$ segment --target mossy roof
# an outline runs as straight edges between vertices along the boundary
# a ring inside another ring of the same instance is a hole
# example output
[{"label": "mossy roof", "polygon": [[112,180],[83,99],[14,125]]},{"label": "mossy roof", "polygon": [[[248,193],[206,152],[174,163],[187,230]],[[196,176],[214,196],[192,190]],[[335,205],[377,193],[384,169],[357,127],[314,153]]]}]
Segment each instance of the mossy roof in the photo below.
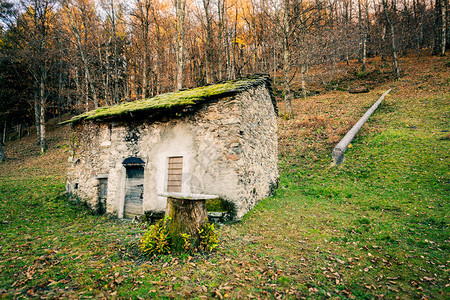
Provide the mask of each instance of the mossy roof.
[{"label": "mossy roof", "polygon": [[184,108],[193,106],[197,104],[205,103],[210,100],[231,96],[259,85],[266,84],[270,90],[272,101],[276,108],[271,89],[271,79],[266,75],[254,75],[246,78],[215,84],[177,92],[163,94],[147,99],[123,103],[117,105],[99,108],[76,116],[60,124],[73,123],[77,123],[83,120],[97,120],[95,121],[118,119],[124,119],[137,116],[148,117],[154,117],[165,112],[171,112],[183,110]]}]

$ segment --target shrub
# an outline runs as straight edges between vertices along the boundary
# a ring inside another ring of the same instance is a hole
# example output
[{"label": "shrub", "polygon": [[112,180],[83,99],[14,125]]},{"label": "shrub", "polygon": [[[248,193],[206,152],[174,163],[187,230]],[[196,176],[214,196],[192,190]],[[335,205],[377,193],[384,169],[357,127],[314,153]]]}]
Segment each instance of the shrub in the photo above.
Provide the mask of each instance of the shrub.
[{"label": "shrub", "polygon": [[170,220],[170,217],[166,217],[160,220],[155,224],[150,226],[144,235],[141,239],[139,245],[140,250],[147,256],[151,256],[159,254],[166,254],[170,252],[170,239],[168,227],[168,224]]},{"label": "shrub", "polygon": [[182,240],[182,245],[178,245],[176,237],[170,235],[169,229],[171,218],[169,217],[165,217],[153,225],[151,225],[140,240],[139,248],[143,253],[149,257],[162,254],[167,254],[174,250],[175,252],[182,251],[186,252],[207,251],[213,251],[218,245],[218,236],[215,230],[214,224],[207,222],[199,229],[197,235],[192,235],[185,233],[181,233],[180,236]]},{"label": "shrub", "polygon": [[218,236],[215,230],[214,224],[207,222],[199,229],[198,228],[199,238],[199,245],[198,247],[200,251],[211,251],[217,247],[218,245]]}]

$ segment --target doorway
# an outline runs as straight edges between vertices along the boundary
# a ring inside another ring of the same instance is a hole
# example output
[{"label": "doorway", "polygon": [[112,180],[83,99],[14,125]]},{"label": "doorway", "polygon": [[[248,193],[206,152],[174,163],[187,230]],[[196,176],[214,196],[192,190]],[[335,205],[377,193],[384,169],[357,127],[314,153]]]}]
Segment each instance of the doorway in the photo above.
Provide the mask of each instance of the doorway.
[{"label": "doorway", "polygon": [[126,169],[125,189],[124,210],[123,217],[129,219],[139,216],[143,215],[143,199],[144,187],[143,189],[144,181],[144,162],[139,158],[131,157],[126,159],[123,163]]}]

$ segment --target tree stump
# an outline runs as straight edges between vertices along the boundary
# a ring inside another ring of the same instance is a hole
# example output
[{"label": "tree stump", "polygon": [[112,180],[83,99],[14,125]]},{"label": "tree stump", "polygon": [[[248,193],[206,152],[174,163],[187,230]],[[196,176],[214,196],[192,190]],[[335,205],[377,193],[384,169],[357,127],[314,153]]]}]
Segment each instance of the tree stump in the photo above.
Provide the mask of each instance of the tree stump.
[{"label": "tree stump", "polygon": [[208,220],[206,206],[206,199],[215,199],[219,197],[216,195],[191,194],[185,195],[178,193],[170,193],[159,195],[167,197],[167,202],[165,216],[171,218],[169,225],[169,233],[176,251],[177,250],[183,250],[184,243],[183,234],[187,234],[190,235],[190,239],[195,244],[199,236],[198,231]]}]

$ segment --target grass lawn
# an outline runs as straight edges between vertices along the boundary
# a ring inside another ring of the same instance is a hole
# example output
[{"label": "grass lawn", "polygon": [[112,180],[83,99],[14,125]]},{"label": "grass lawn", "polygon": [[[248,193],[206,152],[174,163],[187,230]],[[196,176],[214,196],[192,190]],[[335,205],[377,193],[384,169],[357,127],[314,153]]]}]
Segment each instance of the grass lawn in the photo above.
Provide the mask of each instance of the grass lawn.
[{"label": "grass lawn", "polygon": [[[425,57],[404,59],[402,65],[405,75],[394,83],[379,85],[369,93],[356,95],[338,91],[294,101],[295,118],[290,120],[279,119],[280,163],[281,178],[279,188],[274,196],[263,200],[238,223],[219,227],[220,245],[217,251],[206,254],[176,256],[168,255],[149,261],[138,253],[136,243],[145,228],[124,221],[91,215],[79,204],[67,202],[64,196],[64,172],[67,153],[67,128],[55,129],[50,149],[43,157],[30,150],[34,147],[32,137],[8,144],[4,149],[10,160],[0,167],[0,297],[127,298],[339,298],[362,299],[382,298],[393,299],[450,299],[450,234],[449,230],[450,196],[450,133],[450,69],[445,58]],[[345,133],[391,84],[396,86],[364,127],[345,154],[346,161],[338,168],[329,168],[332,148]]]}]

